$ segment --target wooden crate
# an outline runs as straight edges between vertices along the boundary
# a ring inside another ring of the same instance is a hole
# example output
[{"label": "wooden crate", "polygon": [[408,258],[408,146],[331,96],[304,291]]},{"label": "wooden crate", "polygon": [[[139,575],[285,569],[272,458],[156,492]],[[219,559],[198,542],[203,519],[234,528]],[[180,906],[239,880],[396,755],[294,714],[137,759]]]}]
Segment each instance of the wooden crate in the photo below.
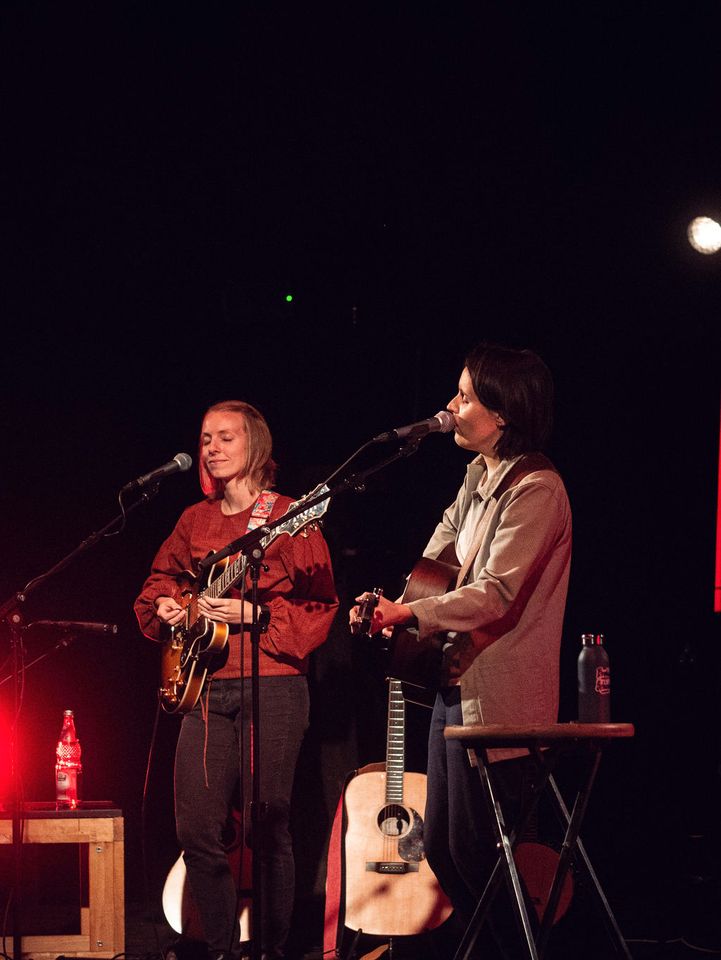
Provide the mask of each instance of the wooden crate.
[{"label": "wooden crate", "polygon": [[[80,929],[77,934],[21,936],[22,957],[34,960],[54,960],[58,955],[109,958],[125,950],[124,852],[124,823],[122,812],[109,802],[84,802],[77,811],[56,811],[53,804],[31,803],[24,806],[23,844],[66,844],[87,845],[88,904],[80,907]],[[12,844],[12,821],[8,812],[0,815],[0,844]]]}]

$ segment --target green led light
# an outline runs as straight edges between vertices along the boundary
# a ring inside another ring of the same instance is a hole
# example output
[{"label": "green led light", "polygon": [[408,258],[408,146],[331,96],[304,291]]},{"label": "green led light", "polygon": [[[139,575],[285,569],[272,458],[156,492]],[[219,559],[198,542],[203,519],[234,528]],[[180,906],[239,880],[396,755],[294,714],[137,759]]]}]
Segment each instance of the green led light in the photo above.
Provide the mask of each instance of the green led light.
[{"label": "green led light", "polygon": [[285,301],[289,303],[293,301],[293,295],[291,294],[287,294],[285,297]]}]

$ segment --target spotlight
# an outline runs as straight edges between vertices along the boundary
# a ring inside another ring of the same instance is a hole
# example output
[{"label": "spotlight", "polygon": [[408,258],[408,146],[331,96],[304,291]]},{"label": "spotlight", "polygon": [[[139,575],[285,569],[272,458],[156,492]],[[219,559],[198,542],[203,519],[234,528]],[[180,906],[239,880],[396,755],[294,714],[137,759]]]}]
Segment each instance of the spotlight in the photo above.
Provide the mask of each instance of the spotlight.
[{"label": "spotlight", "polygon": [[718,252],[721,248],[721,225],[716,221],[708,217],[703,216],[694,218],[688,226],[687,234],[690,243],[694,249],[703,254],[710,254]]}]

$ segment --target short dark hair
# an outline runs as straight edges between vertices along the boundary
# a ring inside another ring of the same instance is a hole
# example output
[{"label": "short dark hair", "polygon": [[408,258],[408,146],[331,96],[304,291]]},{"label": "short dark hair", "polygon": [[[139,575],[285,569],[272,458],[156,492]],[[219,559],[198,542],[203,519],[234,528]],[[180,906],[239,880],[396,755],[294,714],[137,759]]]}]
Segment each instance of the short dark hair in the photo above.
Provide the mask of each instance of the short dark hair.
[{"label": "short dark hair", "polygon": [[[277,466],[272,457],[272,439],[268,425],[262,414],[253,406],[243,401],[229,400],[214,404],[206,410],[202,420],[211,412],[229,411],[242,415],[248,440],[248,458],[245,471],[254,489],[261,490],[270,488],[274,485]],[[202,458],[202,435],[199,442],[199,467],[201,487],[204,493],[212,499],[216,499],[222,497],[223,485],[208,474]]]},{"label": "short dark hair", "polygon": [[538,355],[527,349],[516,349],[482,341],[473,347],[466,356],[465,365],[470,375],[476,395],[483,405],[502,416],[505,424],[495,450],[503,460],[529,452],[543,450],[550,439],[553,415],[553,380],[549,369]]}]

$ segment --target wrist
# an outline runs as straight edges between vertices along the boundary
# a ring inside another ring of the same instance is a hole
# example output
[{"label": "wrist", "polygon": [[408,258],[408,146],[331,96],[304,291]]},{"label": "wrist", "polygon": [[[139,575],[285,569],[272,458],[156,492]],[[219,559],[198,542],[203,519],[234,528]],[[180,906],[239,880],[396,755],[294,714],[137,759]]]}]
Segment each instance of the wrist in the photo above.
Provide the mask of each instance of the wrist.
[{"label": "wrist", "polygon": [[403,618],[400,622],[401,625],[408,627],[418,627],[418,622],[417,618],[408,604],[398,604],[400,613]]}]

